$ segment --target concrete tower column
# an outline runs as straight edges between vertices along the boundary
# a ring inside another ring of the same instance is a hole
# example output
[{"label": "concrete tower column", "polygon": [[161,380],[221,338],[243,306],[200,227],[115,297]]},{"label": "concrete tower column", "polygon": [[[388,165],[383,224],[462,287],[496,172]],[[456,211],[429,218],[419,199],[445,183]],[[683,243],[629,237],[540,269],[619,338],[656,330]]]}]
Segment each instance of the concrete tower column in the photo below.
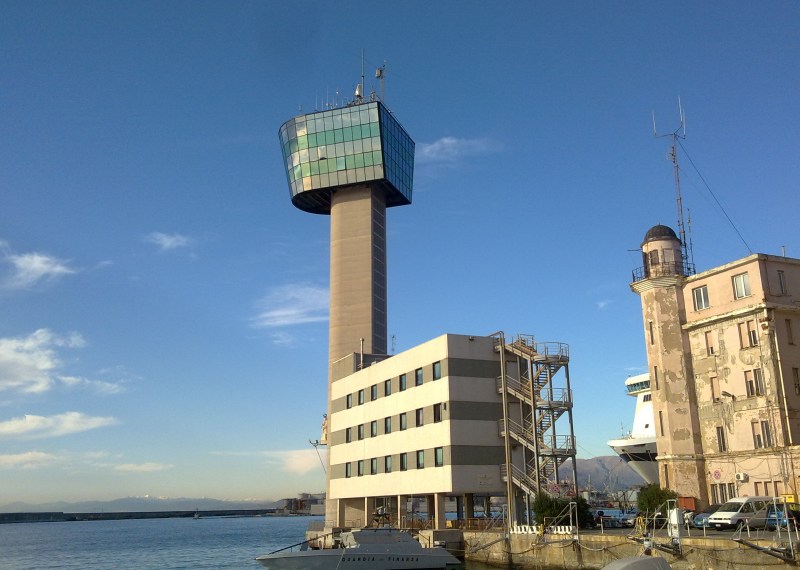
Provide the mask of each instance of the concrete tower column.
[{"label": "concrete tower column", "polygon": [[386,354],[387,319],[386,238],[386,209],[385,198],[382,192],[365,185],[347,188],[332,195],[331,222],[329,360],[333,362],[349,354],[361,351],[360,340],[364,339],[363,351],[368,354]]}]

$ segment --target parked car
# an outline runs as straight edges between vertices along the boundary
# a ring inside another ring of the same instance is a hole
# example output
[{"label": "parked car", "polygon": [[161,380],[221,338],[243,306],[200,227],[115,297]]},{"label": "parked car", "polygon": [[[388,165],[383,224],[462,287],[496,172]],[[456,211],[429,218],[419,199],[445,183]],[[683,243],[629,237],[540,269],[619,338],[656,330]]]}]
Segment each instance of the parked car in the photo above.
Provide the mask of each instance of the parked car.
[{"label": "parked car", "polygon": [[[770,505],[767,509],[765,527],[770,530],[775,530],[779,524],[781,528],[793,530],[793,526],[800,526],[800,504],[793,502],[779,503],[775,505]],[[794,525],[790,524],[794,521]]]},{"label": "parked car", "polygon": [[706,508],[695,514],[692,520],[692,525],[696,528],[706,528],[710,527],[709,517],[718,510],[721,505],[719,504],[714,504]]},{"label": "parked car", "polygon": [[730,528],[735,528],[748,524],[749,519],[753,518],[756,513],[772,502],[772,497],[737,497],[731,499],[709,517],[709,524],[717,529]]}]

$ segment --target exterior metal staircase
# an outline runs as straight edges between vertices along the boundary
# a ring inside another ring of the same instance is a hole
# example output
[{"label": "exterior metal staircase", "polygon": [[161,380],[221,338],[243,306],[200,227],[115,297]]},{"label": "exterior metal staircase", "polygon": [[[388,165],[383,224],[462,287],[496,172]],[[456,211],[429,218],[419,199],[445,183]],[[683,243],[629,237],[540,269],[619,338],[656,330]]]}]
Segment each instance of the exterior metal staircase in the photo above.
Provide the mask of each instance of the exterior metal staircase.
[{"label": "exterior metal staircase", "polygon": [[575,464],[576,448],[572,418],[572,395],[569,383],[569,349],[566,344],[557,342],[537,343],[532,336],[519,335],[512,341],[507,343],[502,332],[495,335],[495,349],[501,356],[501,376],[497,378],[497,392],[503,396],[504,416],[498,423],[499,434],[506,442],[506,462],[502,470],[502,477],[521,493],[529,498],[543,492],[559,494],[564,487],[559,469],[567,460],[572,459],[572,485],[577,479]]}]

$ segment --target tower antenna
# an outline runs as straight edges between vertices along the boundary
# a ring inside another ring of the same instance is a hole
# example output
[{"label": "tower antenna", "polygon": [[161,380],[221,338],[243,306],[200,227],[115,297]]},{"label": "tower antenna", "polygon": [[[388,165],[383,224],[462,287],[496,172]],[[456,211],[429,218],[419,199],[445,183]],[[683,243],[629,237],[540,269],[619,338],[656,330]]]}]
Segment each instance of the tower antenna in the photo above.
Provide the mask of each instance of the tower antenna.
[{"label": "tower antenna", "polygon": [[678,236],[681,242],[683,269],[687,274],[694,274],[694,269],[693,254],[690,258],[690,249],[687,242],[684,220],[680,179],[680,171],[677,152],[677,145],[678,139],[686,139],[686,123],[681,101],[679,96],[678,101],[680,123],[677,129],[669,133],[659,135],[656,126],[655,114],[653,111],[653,128],[654,138],[664,138],[669,137],[672,143],[666,158],[672,162],[675,182],[678,219]]},{"label": "tower antenna", "polygon": [[386,71],[386,62],[385,59],[382,66],[376,69],[375,73],[375,77],[379,80],[381,93],[380,97],[381,101],[385,104],[386,103],[385,96],[385,85],[384,83]]}]

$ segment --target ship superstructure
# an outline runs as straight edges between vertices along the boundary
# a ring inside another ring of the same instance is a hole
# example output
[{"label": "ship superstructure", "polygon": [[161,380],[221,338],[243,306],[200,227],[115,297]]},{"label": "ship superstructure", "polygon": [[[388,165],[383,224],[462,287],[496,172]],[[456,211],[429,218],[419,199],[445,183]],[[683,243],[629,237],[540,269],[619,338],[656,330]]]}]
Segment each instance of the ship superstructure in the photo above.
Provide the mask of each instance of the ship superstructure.
[{"label": "ship superstructure", "polygon": [[638,474],[649,484],[659,482],[657,461],[656,434],[649,373],[629,377],[625,383],[628,395],[636,398],[635,414],[631,431],[622,437],[607,441],[608,445]]}]

